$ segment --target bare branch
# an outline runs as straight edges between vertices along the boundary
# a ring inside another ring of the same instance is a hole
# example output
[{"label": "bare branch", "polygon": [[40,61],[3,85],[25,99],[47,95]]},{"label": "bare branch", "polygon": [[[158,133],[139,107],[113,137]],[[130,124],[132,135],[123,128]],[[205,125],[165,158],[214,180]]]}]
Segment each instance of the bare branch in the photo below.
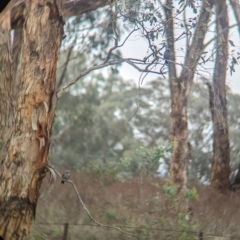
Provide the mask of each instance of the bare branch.
[{"label": "bare branch", "polygon": [[203,3],[200,16],[199,17],[198,22],[193,38],[192,42],[185,60],[185,64],[184,65],[188,68],[192,70],[192,74],[188,75],[185,68],[183,70],[181,76],[185,77],[188,76],[189,81],[193,81],[193,76],[198,62],[204,48],[203,47],[205,36],[207,32],[209,19],[211,15],[211,10],[213,6],[213,0],[205,0]]},{"label": "bare branch", "polygon": [[[175,57],[174,30],[174,26],[173,13],[172,8],[173,10],[173,4],[172,0],[167,0],[165,5],[164,8],[165,15],[166,19],[166,21],[164,25],[167,39],[166,40],[168,44],[167,48],[169,49],[170,53],[170,60],[168,65],[169,71],[169,78],[170,80],[178,78],[177,77],[177,72],[175,64],[172,63],[175,62]],[[171,83],[173,81],[170,81],[170,85]]]},{"label": "bare branch", "polygon": [[240,4],[238,0],[229,0],[230,2],[230,4],[232,8],[237,22],[239,34],[240,36]]},{"label": "bare branch", "polygon": [[[99,226],[107,228],[112,228],[117,230],[124,234],[134,237],[135,237],[135,235],[131,233],[123,231],[120,227],[114,226],[105,225],[99,222],[94,218],[93,217],[83,201],[78,191],[76,186],[73,181],[69,180],[64,180],[64,182],[66,182],[70,183],[73,187],[77,195],[79,200],[83,207],[90,219],[94,222]],[[52,166],[48,165],[48,169],[50,168],[54,170],[60,178],[61,180],[62,178],[62,177],[60,173],[55,169]]]},{"label": "bare branch", "polygon": [[[79,15],[88,12],[95,10],[107,4],[109,4],[110,0],[62,0],[63,4],[63,14],[64,18],[75,15]],[[12,28],[14,28],[17,26],[22,25],[23,21],[23,13],[25,6],[25,1],[27,0],[11,0],[12,4],[13,4],[12,8],[11,19]]]},{"label": "bare branch", "polygon": [[[227,27],[217,34],[222,34],[229,30],[230,29],[235,27],[239,24],[234,24],[234,25]],[[211,39],[206,43],[204,45],[204,49],[208,46],[215,40],[216,40],[217,36],[217,35]]]},{"label": "bare branch", "polygon": [[50,175],[50,176],[48,184],[45,190],[41,193],[40,198],[42,198],[46,196],[46,194],[50,193],[53,187],[55,182],[56,182],[56,174],[52,167],[51,168],[48,164],[46,167],[47,172],[48,171]]},{"label": "bare branch", "polygon": [[[57,96],[58,98],[62,96],[62,95],[70,86],[74,84],[80,79],[89,73],[95,70],[105,68],[105,67],[114,65],[123,63],[124,62],[128,63],[129,64],[139,71],[141,72],[145,72],[159,74],[165,74],[165,72],[160,73],[156,71],[154,71],[148,70],[148,67],[147,67],[144,69],[143,69],[139,67],[133,62],[132,62],[130,58],[122,58],[124,59],[119,59],[110,61],[106,63],[102,63],[98,65],[93,66],[87,69],[80,74],[74,79],[68,83],[59,90],[58,89]],[[151,65],[150,63],[149,65]]]},{"label": "bare branch", "polygon": [[[69,82],[64,86],[60,89],[58,90],[57,95],[58,98],[72,85],[78,81],[80,79],[89,73],[95,70],[105,68],[105,67],[123,63],[124,62],[128,63],[136,69],[141,72],[160,74],[164,76],[165,72],[160,71],[160,72],[149,70],[148,69],[151,65],[156,64],[155,62],[159,59],[158,57],[153,59],[151,63],[146,63],[146,59],[142,60],[139,59],[123,58],[116,59],[109,61],[111,55],[114,50],[118,48],[123,46],[127,40],[132,34],[134,32],[138,30],[139,29],[134,28],[127,36],[121,45],[117,45],[118,41],[119,40],[115,39],[115,43],[113,47],[108,51],[106,59],[101,63],[93,66],[80,73],[76,78]],[[138,66],[139,65],[142,64],[147,66],[143,69]]]},{"label": "bare branch", "polygon": [[65,63],[64,62],[63,70],[61,76],[57,85],[58,85],[58,88],[61,86],[66,73],[67,69],[70,59],[74,46],[74,45],[76,41],[76,38],[71,45],[69,50],[68,51]]},{"label": "bare branch", "polygon": [[104,62],[105,63],[109,60],[110,56],[114,50],[123,46],[127,40],[132,34],[134,32],[138,30],[139,29],[135,29],[135,27],[127,36],[123,42],[122,44],[118,45],[118,38],[115,38],[115,45],[111,48],[110,49],[107,54],[107,56]]},{"label": "bare branch", "polygon": [[52,140],[56,140],[60,138],[64,133],[72,127],[72,124],[67,124],[69,125],[65,125],[58,133],[58,134],[52,136]]},{"label": "bare branch", "polygon": [[59,90],[58,89],[57,96],[58,98],[72,85],[75,83],[84,76],[93,71],[99,69],[109,66],[122,63],[123,62],[125,61],[123,60],[116,60],[109,62],[100,64],[98,65],[93,66],[87,69],[80,74],[74,79],[68,83]]},{"label": "bare branch", "polygon": [[[183,16],[184,22],[184,26],[187,33],[189,29],[188,30],[186,15],[186,8],[184,8]],[[188,51],[190,38],[191,38],[191,35],[190,35],[189,39],[187,35],[186,40],[187,51]]]}]

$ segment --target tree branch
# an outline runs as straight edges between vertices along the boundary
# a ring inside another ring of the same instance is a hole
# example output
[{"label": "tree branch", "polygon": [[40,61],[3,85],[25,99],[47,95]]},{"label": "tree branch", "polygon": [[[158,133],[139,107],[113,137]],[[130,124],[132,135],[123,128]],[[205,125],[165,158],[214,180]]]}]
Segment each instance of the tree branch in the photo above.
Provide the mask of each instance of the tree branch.
[{"label": "tree branch", "polygon": [[165,24],[164,24],[166,35],[166,40],[168,45],[167,48],[169,49],[170,53],[170,60],[168,65],[169,71],[169,76],[170,84],[172,83],[171,79],[172,80],[177,78],[177,72],[176,67],[174,63],[175,61],[175,57],[174,30],[174,23],[172,7],[173,7],[173,1],[171,0],[167,0],[166,4],[164,5],[164,9],[166,20]]},{"label": "tree branch", "polygon": [[[62,0],[63,6],[63,14],[64,18],[66,18],[70,16],[78,15],[92,11],[97,9],[109,3],[109,0]],[[25,7],[25,1],[27,0],[12,0],[12,4],[11,21],[12,28],[15,28],[23,24],[23,11]]]},{"label": "tree branch", "polygon": [[58,84],[57,85],[59,89],[62,84],[64,78],[66,74],[68,65],[69,65],[70,59],[74,46],[74,45],[76,41],[76,38],[71,45],[69,50],[68,51],[66,58],[66,60],[64,64],[62,73],[59,80]]},{"label": "tree branch", "polygon": [[[237,24],[233,24],[235,25],[232,25],[228,27],[227,27],[220,32],[219,33],[219,34],[223,34],[224,33],[230,29],[236,27],[237,25],[240,26]],[[214,36],[214,37],[209,40],[209,41],[204,44],[204,49],[208,46],[215,40],[216,40],[217,36]]]},{"label": "tree branch", "polygon": [[[181,75],[183,77],[189,76],[188,77],[189,81],[193,81],[193,76],[198,62],[204,48],[204,42],[205,36],[207,32],[209,19],[211,15],[211,11],[213,6],[213,0],[205,0],[203,3],[201,10],[201,13],[199,17],[198,22],[193,38],[191,45],[190,45],[188,53],[185,60],[185,64],[186,68],[183,68]],[[188,74],[188,71],[185,69],[187,68],[191,69],[192,74]]]},{"label": "tree branch", "polygon": [[[90,219],[99,226],[107,228],[112,228],[117,230],[124,234],[134,237],[135,237],[135,235],[131,233],[123,231],[120,227],[107,225],[103,224],[99,222],[93,217],[83,201],[78,191],[76,186],[73,181],[69,180],[63,180],[66,182],[70,183],[73,187],[83,208],[86,212]],[[48,165],[47,167],[48,169],[52,169],[60,178],[61,180],[62,178],[62,177],[60,173],[54,168],[52,166]]]},{"label": "tree branch", "polygon": [[[141,72],[145,72],[159,74],[165,74],[165,72],[159,73],[158,71],[154,71],[148,70],[148,65],[151,65],[152,63],[149,64],[143,69],[137,66],[137,64],[133,62],[131,58],[121,58],[123,59],[118,59],[114,60],[104,63],[104,62],[98,65],[93,66],[87,69],[77,76],[76,78],[69,82],[59,90],[57,92],[57,96],[58,98],[62,96],[62,95],[70,86],[74,84],[83,77],[89,73],[95,70],[105,68],[105,67],[123,63],[124,62],[125,62],[129,64],[139,71]],[[139,61],[141,61],[140,59]]]},{"label": "tree branch", "polygon": [[237,22],[239,34],[240,34],[240,4],[238,0],[229,0],[230,2],[230,4],[232,8]]}]

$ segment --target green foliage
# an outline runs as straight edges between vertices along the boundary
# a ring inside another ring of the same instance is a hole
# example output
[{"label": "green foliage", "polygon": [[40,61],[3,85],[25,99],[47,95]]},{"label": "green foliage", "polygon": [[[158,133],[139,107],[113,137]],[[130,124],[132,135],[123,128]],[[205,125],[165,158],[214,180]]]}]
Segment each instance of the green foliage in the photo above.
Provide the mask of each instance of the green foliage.
[{"label": "green foliage", "polygon": [[98,178],[101,183],[106,186],[112,184],[117,180],[121,178],[122,177],[118,174],[122,172],[122,168],[120,164],[114,161],[107,161],[103,162],[98,160],[89,161],[86,166],[87,171],[94,175],[97,179]]},{"label": "green foliage", "polygon": [[173,239],[188,240],[192,240],[196,239],[196,234],[200,229],[200,224],[197,219],[192,219],[192,210],[188,206],[190,201],[196,201],[198,198],[198,194],[196,188],[188,189],[185,195],[178,193],[178,189],[177,186],[165,183],[163,186],[163,191],[166,196],[166,208],[169,213],[169,217],[165,220],[170,222],[164,224],[172,225],[175,231],[173,233]]},{"label": "green foliage", "polygon": [[135,234],[137,237],[137,239],[142,240],[146,240],[151,239],[151,235],[150,233],[149,226],[147,225],[143,226],[140,226],[140,228],[135,230]]},{"label": "green foliage", "polygon": [[[112,24],[112,16],[109,4],[108,6],[102,7],[93,11],[88,12],[84,14],[79,15],[70,17],[66,22],[64,32],[66,36],[63,41],[62,46],[62,50],[68,49],[70,44],[74,43],[74,47],[77,53],[84,56],[87,64],[90,66],[94,65],[99,62],[106,58],[108,49],[112,46],[113,43],[112,38],[114,35]],[[122,28],[116,23],[115,30],[120,34],[123,29],[126,30],[126,28]],[[116,50],[115,53],[116,55],[121,56],[121,52]],[[116,66],[112,68],[116,70]]]},{"label": "green foliage", "polygon": [[47,238],[42,235],[44,234],[40,233],[40,232],[36,226],[34,225],[32,229],[31,234],[29,238],[29,240],[47,240]]},{"label": "green foliage", "polygon": [[117,214],[115,209],[109,208],[111,209],[108,209],[106,213],[108,220],[116,220],[117,218]]},{"label": "green foliage", "polygon": [[113,87],[113,82],[119,83],[118,79],[112,77],[110,82],[106,82],[102,75],[99,75],[96,82],[87,80],[81,82],[83,93],[77,95],[68,93],[63,95],[60,101],[55,122],[53,129],[53,134],[57,136],[54,140],[54,136],[53,138],[52,150],[54,153],[51,157],[51,161],[58,165],[71,165],[73,168],[86,167],[89,161],[100,161],[99,165],[114,159],[115,163],[119,160],[125,150],[127,150],[136,144],[129,126],[125,122],[121,117],[116,116],[117,112],[125,108],[122,103],[118,98],[116,92],[121,86],[121,81],[119,87],[114,90]]},{"label": "green foliage", "polygon": [[157,173],[160,163],[160,159],[165,157],[165,155],[171,151],[171,147],[168,143],[160,147],[148,148],[144,146],[141,146],[135,149],[130,157],[123,157],[118,161],[114,161],[110,159],[105,159],[105,161],[100,161],[99,159],[90,161],[87,163],[85,168],[96,177],[105,185],[111,184],[117,180],[123,180],[127,176],[139,175],[139,174],[147,176],[152,176]]},{"label": "green foliage", "polygon": [[123,170],[127,171],[131,170],[132,173],[137,175],[140,174],[149,175],[153,175],[157,173],[160,165],[160,159],[166,157],[166,154],[170,153],[172,150],[172,146],[169,144],[163,144],[162,146],[154,147],[150,148],[145,146],[141,146],[137,148],[136,148],[134,153],[132,153],[130,157],[125,157],[120,159],[121,162],[123,167]]},{"label": "green foliage", "polygon": [[[161,79],[152,80],[143,85],[140,90],[130,81],[125,81],[118,76],[109,73],[109,78],[105,77],[101,74],[93,75],[89,78],[85,78],[80,81],[67,93],[63,95],[60,99],[53,128],[53,134],[50,159],[55,165],[76,168],[90,167],[89,171],[106,173],[106,168],[113,169],[106,174],[114,176],[118,175],[118,179],[124,175],[118,172],[124,172],[130,175],[144,174],[148,175],[155,174],[159,166],[166,170],[161,176],[166,176],[168,169],[171,150],[165,146],[163,157],[160,148],[154,146],[164,147],[162,143],[169,139],[170,119],[171,108],[168,82]],[[198,179],[202,181],[209,181],[209,164],[212,154],[212,146],[211,117],[208,107],[208,91],[206,87],[198,84],[193,86],[190,96],[188,113],[189,119],[189,140],[192,147],[191,158],[188,164],[189,179]],[[240,142],[238,133],[239,127],[238,121],[240,114],[239,104],[240,96],[229,92],[227,101],[233,104],[228,104],[230,141],[231,148],[232,166],[237,168],[239,155],[238,146]],[[73,50],[73,59],[70,63],[64,82],[76,76],[79,71],[79,66],[83,67],[85,59],[82,55],[76,55]],[[171,144],[167,144],[170,149]],[[62,76],[59,72],[58,77]]]},{"label": "green foliage", "polygon": [[165,185],[164,183],[163,189],[164,193],[168,195],[169,197],[173,197],[176,196],[176,195],[178,191],[178,187],[174,185],[171,185],[166,183]]},{"label": "green foliage", "polygon": [[200,224],[196,221],[190,221],[186,220],[186,214],[180,215],[182,214],[179,214],[177,223],[176,230],[174,233],[174,238],[180,240],[195,240],[196,238],[196,234],[200,229]]},{"label": "green foliage", "polygon": [[197,200],[198,199],[198,195],[197,191],[195,187],[191,188],[193,189],[187,189],[186,196],[187,199],[190,200]]}]

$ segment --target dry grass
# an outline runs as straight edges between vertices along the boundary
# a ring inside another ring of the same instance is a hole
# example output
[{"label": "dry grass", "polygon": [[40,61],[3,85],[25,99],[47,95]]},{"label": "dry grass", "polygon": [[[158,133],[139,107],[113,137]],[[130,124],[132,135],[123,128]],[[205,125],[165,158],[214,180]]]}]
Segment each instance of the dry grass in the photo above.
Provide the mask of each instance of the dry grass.
[{"label": "dry grass", "polygon": [[[213,235],[229,237],[223,239],[240,239],[240,233],[238,225],[238,220],[240,216],[240,205],[238,193],[230,193],[226,196],[212,190],[209,186],[201,186],[195,185],[199,196],[197,200],[190,201],[183,197],[171,196],[163,192],[163,186],[167,182],[159,178],[144,178],[141,185],[138,178],[134,179],[130,179],[123,182],[113,180],[106,178],[96,178],[87,173],[77,172],[71,171],[71,178],[75,183],[83,200],[94,218],[104,224],[139,228],[123,228],[123,230],[134,233],[138,239],[180,239],[185,240],[196,239],[197,231],[202,230],[206,239],[215,239],[207,235]],[[39,200],[38,204],[36,221],[31,239],[61,239],[63,232],[63,223],[69,223],[69,230],[68,239],[86,239],[90,240],[99,239],[129,239],[129,237],[115,230],[88,225],[95,225],[83,209],[71,185],[66,183],[62,185],[59,179],[50,194]],[[47,177],[43,183],[42,190],[46,185]],[[189,221],[185,220],[187,214],[191,217]],[[190,215],[187,209],[191,209]],[[183,231],[194,231],[192,233]]]}]

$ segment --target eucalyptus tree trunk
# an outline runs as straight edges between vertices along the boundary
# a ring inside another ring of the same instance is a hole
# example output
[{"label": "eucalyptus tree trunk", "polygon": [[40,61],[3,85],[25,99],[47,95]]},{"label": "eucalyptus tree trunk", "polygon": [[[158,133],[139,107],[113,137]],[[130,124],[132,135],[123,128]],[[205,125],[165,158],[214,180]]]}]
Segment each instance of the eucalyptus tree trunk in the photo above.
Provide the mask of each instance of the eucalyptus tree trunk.
[{"label": "eucalyptus tree trunk", "polygon": [[57,103],[56,71],[59,48],[62,41],[64,17],[81,14],[96,9],[109,3],[109,0],[77,0],[73,1],[63,0],[12,0],[0,14],[0,238],[5,240],[26,239],[29,233],[35,214],[41,183],[44,177],[48,158],[52,127]]},{"label": "eucalyptus tree trunk", "polygon": [[210,101],[210,108],[212,116],[212,120],[214,129],[213,134],[213,154],[211,172],[211,185],[215,188],[221,191],[226,191],[229,187],[229,181],[230,169],[229,165],[230,159],[230,150],[228,129],[227,112],[226,87],[226,77],[228,58],[228,26],[229,28],[228,19],[228,13],[226,0],[218,0],[216,4],[216,27],[217,41],[216,46],[217,48],[215,66],[213,80],[213,84],[209,85]]},{"label": "eucalyptus tree trunk", "polygon": [[181,74],[177,76],[175,60],[174,33],[173,0],[167,0],[165,6],[165,13],[166,21],[165,25],[166,39],[171,55],[168,66],[171,96],[171,139],[173,146],[173,150],[170,165],[170,181],[175,184],[177,184],[180,190],[185,189],[187,180],[187,165],[190,153],[189,154],[190,149],[188,139],[188,117],[187,112],[189,96],[196,68],[204,47],[204,40],[208,27],[209,20],[211,15],[211,9],[213,5],[213,0],[203,1],[201,11],[198,20],[197,26],[193,36],[192,42],[187,47],[187,52]]},{"label": "eucalyptus tree trunk", "polygon": [[[1,22],[0,31],[1,57],[0,86],[0,179],[0,236],[5,240],[26,239],[29,233],[34,217],[41,184],[42,180],[45,175],[45,168],[47,163],[50,143],[51,133],[57,101],[55,84],[56,80],[56,69],[58,54],[63,32],[63,20],[61,14],[61,10],[60,1],[55,0],[51,1],[45,0],[30,0],[25,2],[24,19],[24,23],[21,32],[22,36],[21,47],[17,49],[12,43],[11,36],[10,21],[7,10],[0,14],[8,20]],[[20,60],[21,68],[17,68],[16,58]],[[13,55],[17,53],[12,51],[13,49],[18,52],[18,56]]]}]

